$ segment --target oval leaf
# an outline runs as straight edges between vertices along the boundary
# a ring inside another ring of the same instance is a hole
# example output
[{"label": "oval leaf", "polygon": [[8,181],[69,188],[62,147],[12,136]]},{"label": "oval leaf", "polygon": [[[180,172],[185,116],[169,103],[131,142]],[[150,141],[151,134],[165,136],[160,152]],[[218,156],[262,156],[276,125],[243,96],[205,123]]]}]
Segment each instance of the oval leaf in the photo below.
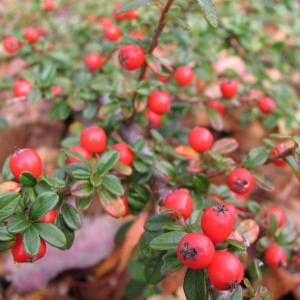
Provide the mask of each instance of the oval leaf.
[{"label": "oval leaf", "polygon": [[64,204],[61,211],[65,223],[70,229],[75,230],[80,228],[81,226],[81,220],[79,215],[75,208],[72,205],[68,204]]},{"label": "oval leaf", "polygon": [[152,240],[150,243],[150,247],[155,250],[163,250],[176,249],[181,238],[186,235],[186,232],[180,231],[173,231],[175,232],[170,232],[160,235]]}]

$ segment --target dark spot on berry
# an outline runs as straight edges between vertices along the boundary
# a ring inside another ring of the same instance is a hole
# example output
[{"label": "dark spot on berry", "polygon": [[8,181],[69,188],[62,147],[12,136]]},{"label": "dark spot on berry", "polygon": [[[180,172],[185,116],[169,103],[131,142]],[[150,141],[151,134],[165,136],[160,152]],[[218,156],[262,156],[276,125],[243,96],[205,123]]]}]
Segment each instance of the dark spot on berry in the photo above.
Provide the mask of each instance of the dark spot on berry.
[{"label": "dark spot on berry", "polygon": [[232,282],[227,285],[226,288],[227,289],[231,291],[235,290],[239,285],[239,284],[236,280]]},{"label": "dark spot on berry", "polygon": [[249,184],[250,183],[246,180],[245,179],[243,180],[239,178],[238,178],[234,181],[234,185],[236,189],[242,189],[246,188]]},{"label": "dark spot on berry", "polygon": [[197,255],[199,254],[197,252],[194,247],[193,249],[192,247],[190,248],[188,243],[184,243],[181,247],[180,250],[180,254],[183,258],[185,260],[194,260]]},{"label": "dark spot on berry", "polygon": [[124,54],[120,54],[119,57],[120,62],[122,65],[126,65],[127,59],[125,55]]},{"label": "dark spot on berry", "polygon": [[218,215],[221,214],[226,214],[226,213],[228,210],[226,206],[222,205],[221,206],[217,206],[219,207],[213,209]]}]

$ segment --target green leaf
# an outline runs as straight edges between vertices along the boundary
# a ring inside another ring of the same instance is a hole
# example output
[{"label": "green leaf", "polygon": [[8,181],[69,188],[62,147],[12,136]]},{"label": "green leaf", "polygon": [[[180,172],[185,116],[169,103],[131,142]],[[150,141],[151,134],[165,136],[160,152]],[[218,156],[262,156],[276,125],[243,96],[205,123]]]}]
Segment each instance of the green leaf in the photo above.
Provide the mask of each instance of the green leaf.
[{"label": "green leaf", "polygon": [[67,203],[63,205],[61,212],[65,223],[70,229],[75,230],[81,228],[81,220],[79,215],[75,208],[71,205]]},{"label": "green leaf", "polygon": [[170,250],[162,258],[164,263],[163,264],[161,269],[161,273],[164,275],[167,275],[176,271],[180,269],[183,265],[178,259],[176,250]]},{"label": "green leaf", "polygon": [[14,235],[10,234],[8,231],[7,227],[4,225],[0,225],[0,240],[1,242],[5,242],[14,240]]},{"label": "green leaf", "polygon": [[95,191],[95,188],[91,185],[90,181],[86,180],[79,180],[72,184],[70,190],[71,194],[79,198],[86,198],[92,196],[92,195]]},{"label": "green leaf", "polygon": [[199,173],[193,177],[193,185],[196,191],[196,192],[201,193],[207,193],[209,188],[209,181],[207,176],[203,174]]},{"label": "green leaf", "polygon": [[18,206],[21,199],[21,197],[18,193],[14,193],[10,192],[9,193],[5,193],[0,195],[0,222],[4,221],[5,220],[12,215]]},{"label": "green leaf", "polygon": [[87,159],[85,158],[80,154],[76,152],[72,151],[68,149],[64,149],[64,151],[67,155],[75,158],[82,162],[87,166],[89,165]]},{"label": "green leaf", "polygon": [[149,218],[145,224],[144,227],[145,230],[151,232],[162,232],[167,228],[172,228],[175,226],[176,226],[182,230],[183,230],[182,226],[178,223],[177,219],[169,215],[165,214],[158,214]]},{"label": "green leaf", "polygon": [[78,209],[83,211],[88,209],[90,206],[93,200],[93,198],[92,197],[89,197],[85,198],[76,198],[76,205]]},{"label": "green leaf", "polygon": [[154,0],[130,0],[123,4],[121,8],[117,11],[117,15],[118,14],[130,11],[131,10],[137,9],[141,7],[154,2]]},{"label": "green leaf", "polygon": [[66,244],[62,247],[58,247],[62,250],[66,250],[70,248],[71,248],[72,245],[74,241],[75,236],[74,231],[66,227],[65,223],[64,223],[62,215],[58,215],[57,219],[56,220],[56,224],[58,228],[62,231],[66,239]]},{"label": "green leaf", "polygon": [[42,175],[42,176],[39,177],[39,181],[43,181],[47,183],[50,186],[57,189],[63,189],[65,186],[65,181],[57,177],[51,177]]},{"label": "green leaf", "polygon": [[33,221],[34,221],[43,216],[56,206],[59,201],[59,197],[56,193],[52,192],[44,192],[38,196],[32,205],[29,212],[29,218]]},{"label": "green leaf", "polygon": [[129,261],[127,268],[129,274],[131,278],[137,281],[144,282],[146,282],[145,273],[145,267],[143,263],[138,260],[133,260],[135,261]]},{"label": "green leaf", "polygon": [[270,153],[270,152],[266,147],[260,146],[261,147],[252,148],[247,156],[244,166],[247,168],[252,168],[263,164],[268,160]]},{"label": "green leaf", "polygon": [[192,300],[207,299],[207,290],[206,285],[205,274],[203,270],[197,270],[187,269],[184,280],[184,284],[183,286],[185,294],[187,300]]},{"label": "green leaf", "polygon": [[164,144],[165,143],[165,139],[164,138],[157,130],[151,129],[150,132],[151,135],[156,142],[160,144]]},{"label": "green leaf", "polygon": [[124,194],[124,190],[120,180],[117,176],[113,175],[107,175],[103,177],[103,181],[102,183],[103,187],[113,194],[119,196]]},{"label": "green leaf", "polygon": [[151,284],[156,284],[160,282],[165,276],[161,274],[161,269],[163,264],[163,260],[162,259],[163,253],[159,253],[157,254],[147,259],[147,260],[145,263],[145,273],[146,281]]},{"label": "green leaf", "polygon": [[10,169],[9,163],[10,161],[11,156],[9,156],[5,159],[2,169],[2,175],[5,180],[12,180],[14,177]]},{"label": "green leaf", "polygon": [[129,229],[133,223],[132,219],[131,221],[129,221],[122,225],[117,232],[114,238],[114,242],[116,243],[120,243],[124,238]]},{"label": "green leaf", "polygon": [[34,256],[38,254],[40,247],[40,239],[39,235],[37,231],[34,227],[30,226],[23,234],[23,245],[26,251],[29,255]]},{"label": "green leaf", "polygon": [[230,296],[229,300],[243,300],[243,291],[241,286],[239,285],[235,290],[231,296]]},{"label": "green leaf", "polygon": [[217,15],[215,5],[213,0],[198,0],[204,14],[205,18],[207,22],[211,27],[216,28],[218,24]]},{"label": "green leaf", "polygon": [[111,170],[115,165],[118,161],[119,157],[119,153],[117,151],[113,150],[109,150],[102,154],[101,158],[98,161],[96,165],[96,169],[97,173],[102,174],[104,174]]},{"label": "green leaf", "polygon": [[29,172],[23,172],[20,177],[20,181],[24,186],[33,187],[36,183],[36,178]]},{"label": "green leaf", "polygon": [[77,169],[72,172],[72,176],[77,179],[89,179],[91,175],[90,171],[88,170],[81,169]]},{"label": "green leaf", "polygon": [[182,237],[186,235],[186,232],[180,231],[173,231],[175,232],[170,232],[160,235],[152,240],[150,243],[150,247],[155,250],[163,250],[176,249],[180,240],[182,239]]},{"label": "green leaf", "polygon": [[33,225],[36,229],[42,238],[48,242],[48,243],[54,247],[58,248],[62,248],[65,246],[66,242],[66,238],[63,232],[56,226],[52,224],[44,222],[38,222],[34,224]]},{"label": "green leaf", "polygon": [[233,246],[238,249],[243,250],[243,251],[247,249],[247,248],[244,244],[244,243],[234,240],[230,239],[227,239],[226,241],[229,245]]},{"label": "green leaf", "polygon": [[23,210],[23,212],[16,214],[12,217],[10,219],[7,225],[7,230],[11,233],[16,233],[25,231],[29,226],[30,228],[31,222],[27,219],[25,214]]},{"label": "green leaf", "polygon": [[272,192],[276,189],[275,188],[271,180],[267,175],[259,174],[253,174],[253,175],[255,179],[256,184],[257,184],[263,189],[267,191]]},{"label": "green leaf", "polygon": [[0,252],[1,252],[11,249],[15,242],[15,240],[11,240],[13,241],[1,242],[0,243]]},{"label": "green leaf", "polygon": [[2,130],[8,128],[9,124],[7,120],[2,116],[0,114],[0,130]]}]

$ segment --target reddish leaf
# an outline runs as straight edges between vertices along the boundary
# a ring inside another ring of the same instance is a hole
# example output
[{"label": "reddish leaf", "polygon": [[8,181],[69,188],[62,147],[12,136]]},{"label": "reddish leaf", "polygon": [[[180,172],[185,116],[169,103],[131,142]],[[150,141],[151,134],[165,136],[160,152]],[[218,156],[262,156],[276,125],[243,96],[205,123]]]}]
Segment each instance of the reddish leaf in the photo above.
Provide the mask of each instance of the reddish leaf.
[{"label": "reddish leaf", "polygon": [[233,138],[224,138],[216,141],[213,145],[212,150],[217,151],[222,154],[227,154],[232,152],[237,149],[239,145],[237,141]]}]

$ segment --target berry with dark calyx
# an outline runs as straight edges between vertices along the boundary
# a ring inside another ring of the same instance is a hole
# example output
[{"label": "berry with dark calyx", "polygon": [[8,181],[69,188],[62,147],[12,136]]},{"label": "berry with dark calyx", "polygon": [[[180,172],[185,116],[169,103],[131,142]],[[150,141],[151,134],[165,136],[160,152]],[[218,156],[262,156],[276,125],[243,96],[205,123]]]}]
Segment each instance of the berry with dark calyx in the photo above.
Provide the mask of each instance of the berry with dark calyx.
[{"label": "berry with dark calyx", "polygon": [[223,242],[232,232],[234,228],[235,221],[234,217],[225,205],[219,206],[211,206],[206,209],[203,213],[201,220],[201,226],[204,233],[215,243]]},{"label": "berry with dark calyx", "polygon": [[122,33],[119,27],[113,24],[106,26],[104,31],[104,35],[107,40],[112,41],[116,41],[120,39],[122,35]]},{"label": "berry with dark calyx", "polygon": [[264,97],[260,97],[258,101],[258,106],[261,112],[266,115],[273,113],[276,109],[276,103],[271,97],[267,96],[262,96]]},{"label": "berry with dark calyx", "polygon": [[[91,156],[90,152],[86,150],[86,149],[80,146],[72,146],[71,145],[70,150],[79,154],[85,158],[85,159],[89,160],[91,157]],[[81,162],[80,160],[74,157],[70,156],[69,156],[66,161],[67,165],[68,164],[74,163]]]},{"label": "berry with dark calyx", "polygon": [[243,266],[241,262],[238,257],[231,253],[227,251],[221,250],[216,252],[212,261],[207,268],[208,276],[210,281],[216,289],[221,290],[233,290],[238,287],[238,286],[244,277],[244,271]]},{"label": "berry with dark calyx", "polygon": [[189,144],[195,151],[200,152],[204,152],[210,150],[212,146],[213,142],[213,136],[211,132],[207,129],[203,127],[195,127],[189,132],[188,139]]},{"label": "berry with dark calyx", "polygon": [[286,253],[283,248],[282,248],[278,245],[274,243],[274,244],[267,248],[264,255],[265,260],[267,265],[271,268],[281,267],[285,267],[287,263],[287,257]]},{"label": "berry with dark calyx", "polygon": [[97,53],[93,52],[85,56],[84,61],[87,67],[90,71],[94,71],[100,69],[102,66],[104,62],[104,57]]},{"label": "berry with dark calyx", "polygon": [[52,11],[54,9],[55,1],[56,0],[44,0],[43,7],[44,10],[48,12],[48,11]]},{"label": "berry with dark calyx", "polygon": [[119,162],[129,166],[131,165],[134,159],[134,154],[132,150],[127,144],[123,143],[118,143],[113,146],[113,149],[117,151],[118,151],[119,155]]},{"label": "berry with dark calyx", "polygon": [[161,123],[161,115],[155,113],[150,110],[147,110],[145,113],[147,119],[149,123],[149,127],[152,129],[156,129],[160,127]]},{"label": "berry with dark calyx", "polygon": [[223,80],[222,81],[220,84],[220,89],[222,94],[224,98],[228,98],[229,99],[234,97],[238,92],[238,83],[235,79],[229,78],[227,78]]},{"label": "berry with dark calyx", "polygon": [[215,253],[215,249],[213,244],[211,240],[205,235],[201,233],[197,232],[192,232],[194,233],[189,233],[184,236],[180,241],[177,248],[177,256],[179,261],[186,266],[191,269],[202,269],[207,267],[211,262],[213,258]]},{"label": "berry with dark calyx", "polygon": [[145,60],[145,54],[143,49],[136,45],[126,45],[119,50],[118,55],[119,62],[122,67],[127,70],[132,71],[137,69],[141,67],[143,64]]},{"label": "berry with dark calyx", "polygon": [[182,66],[178,68],[177,68],[175,72],[175,78],[177,82],[180,86],[186,86],[190,85],[193,81],[194,77],[194,71],[190,68],[186,66]]},{"label": "berry with dark calyx", "polygon": [[[270,155],[271,157],[284,152],[287,148],[288,147],[284,144],[280,143],[281,144],[276,144],[276,149],[271,149],[270,151]],[[281,167],[287,165],[287,164],[283,158],[279,158],[274,161],[273,162],[274,165]]]},{"label": "berry with dark calyx", "polygon": [[57,85],[55,85],[51,87],[51,93],[54,95],[59,95],[62,91],[63,90],[61,86]]},{"label": "berry with dark calyx", "polygon": [[21,174],[24,172],[30,172],[36,179],[41,175],[42,171],[42,162],[40,157],[36,151],[32,149],[28,149],[26,148],[24,149],[17,149],[13,155],[11,157],[9,162],[10,168],[10,169],[12,173],[16,179],[20,179]]},{"label": "berry with dark calyx", "polygon": [[149,109],[153,112],[157,114],[161,115],[165,113],[170,109],[172,100],[170,94],[166,91],[165,91],[153,90],[148,97],[148,102],[147,104]]},{"label": "berry with dark calyx", "polygon": [[13,91],[14,89],[14,96],[17,97],[24,97],[28,95],[32,90],[32,85],[29,81],[25,80],[17,80],[14,84]]},{"label": "berry with dark calyx", "polygon": [[113,25],[113,24],[110,18],[107,17],[103,17],[99,19],[99,23],[102,28],[103,29],[105,30],[108,26]]},{"label": "berry with dark calyx", "polygon": [[26,251],[23,245],[22,235],[21,234],[17,234],[16,236],[16,240],[14,244],[11,249],[12,254],[13,258],[16,263],[33,262],[41,258],[45,255],[46,251],[46,245],[45,241],[41,238],[40,239],[40,248],[38,254],[34,256],[29,255]]},{"label": "berry with dark calyx", "polygon": [[106,147],[107,137],[105,131],[100,127],[96,126],[92,126],[85,129],[81,131],[80,138],[81,146],[87,150],[88,151],[94,153],[100,153],[104,151],[105,151]]},{"label": "berry with dark calyx", "polygon": [[57,211],[55,210],[51,210],[43,216],[38,219],[38,221],[43,222],[50,223],[54,223],[56,219],[57,215]]},{"label": "berry with dark calyx", "polygon": [[232,215],[234,217],[234,221],[237,217],[237,210],[235,205],[231,203],[227,203],[225,202],[219,197],[215,195],[210,194],[207,196],[211,199],[212,199],[222,205],[226,206],[226,207]]},{"label": "berry with dark calyx", "polygon": [[18,51],[20,44],[17,38],[13,36],[9,36],[5,37],[2,44],[5,51],[11,54],[16,53]]},{"label": "berry with dark calyx", "polygon": [[238,167],[231,172],[228,177],[227,182],[229,189],[236,193],[241,194],[245,194],[250,192],[253,188],[255,181],[253,176],[250,171],[245,168],[239,167]]},{"label": "berry with dark calyx", "polygon": [[285,214],[285,213],[281,208],[277,207],[273,207],[268,209],[267,209],[263,212],[263,216],[266,217],[268,224],[270,221],[270,219],[272,214],[276,217],[278,224],[279,228],[280,227],[284,226],[286,217]]},{"label": "berry with dark calyx", "polygon": [[38,30],[32,27],[29,27],[24,29],[24,37],[27,41],[31,43],[35,43],[39,38],[40,34],[39,34]]},{"label": "berry with dark calyx", "polygon": [[207,105],[208,107],[213,109],[219,113],[219,114],[224,115],[225,111],[225,105],[217,100],[211,100],[209,101],[208,101]]},{"label": "berry with dark calyx", "polygon": [[165,200],[164,206],[169,209],[170,209],[176,212],[172,215],[176,217],[178,212],[184,219],[188,218],[191,214],[193,210],[193,200],[188,190],[186,189],[178,189],[168,194]]}]

